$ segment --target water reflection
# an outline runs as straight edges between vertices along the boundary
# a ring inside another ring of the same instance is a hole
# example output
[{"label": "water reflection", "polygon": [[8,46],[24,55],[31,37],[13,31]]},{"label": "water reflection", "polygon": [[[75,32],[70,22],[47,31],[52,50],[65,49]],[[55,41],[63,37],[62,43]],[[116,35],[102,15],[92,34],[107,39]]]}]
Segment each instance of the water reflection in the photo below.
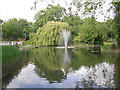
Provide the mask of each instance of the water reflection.
[{"label": "water reflection", "polygon": [[[84,64],[84,69],[85,67],[87,72],[86,75],[85,75],[81,75],[83,76],[81,80],[80,80],[82,85],[84,85],[86,83],[90,84],[83,87],[91,87],[90,85],[95,86],[94,85],[94,84],[92,85],[91,82],[93,83],[95,83],[99,86],[101,86],[105,87],[104,85],[111,87],[114,87],[114,85],[110,85],[114,83],[112,83],[109,85],[108,86],[106,82],[110,83],[111,82],[110,80],[114,81],[113,80],[114,70],[114,65],[109,63],[113,63],[115,59],[111,56],[102,54],[96,55],[92,54],[87,51],[79,49],[75,50],[65,48],[65,49],[47,48],[38,48],[40,49],[36,49],[32,50],[31,55],[33,59],[36,66],[36,73],[40,76],[47,78],[47,79],[50,83],[59,82],[59,83],[66,79],[68,74],[75,73],[76,70],[81,70],[80,67],[83,67]],[[107,72],[111,69],[111,73]],[[88,80],[87,77],[91,78],[91,79]],[[70,55],[69,57],[69,53],[73,53]],[[44,51],[45,49],[45,53],[43,53]],[[76,86],[78,87],[78,83]],[[35,51],[36,53],[36,54],[34,53]],[[71,55],[72,57],[72,58],[70,57]],[[86,72],[82,73],[85,74],[85,73]],[[88,75],[88,76],[89,77],[85,76]],[[106,63],[101,63],[104,62]],[[107,79],[110,78],[109,80]],[[35,58],[34,56],[35,54]],[[101,69],[101,73],[100,71]],[[101,81],[100,79],[101,77]],[[37,55],[39,56],[36,56]],[[102,64],[99,64],[100,63]],[[111,76],[108,76],[109,75]]]},{"label": "water reflection", "polygon": [[88,47],[88,49],[91,53],[96,54],[100,54],[101,52],[101,47]]},{"label": "water reflection", "polygon": [[12,78],[9,82],[7,87],[23,87],[32,88],[30,87],[39,88],[84,88],[113,88],[117,87],[117,80],[119,79],[115,79],[120,75],[118,74],[116,74],[119,69],[117,64],[116,66],[116,60],[119,60],[114,52],[102,52],[98,54],[94,54],[87,51],[89,50],[79,49],[80,48],[72,49],[61,49],[49,47],[50,48],[44,47],[45,48],[40,47],[42,48],[30,49],[27,58],[29,58],[29,62],[30,62],[26,67],[22,68],[21,69],[17,76],[18,77]]},{"label": "water reflection", "polygon": [[71,60],[71,59],[70,55],[71,57],[70,53],[71,55],[71,50],[66,48],[58,48],[59,53],[58,53],[60,56],[60,60],[62,65],[64,66],[70,64]]},{"label": "water reflection", "polygon": [[21,71],[21,69],[23,69],[28,63],[29,62],[28,57],[22,56],[25,54],[23,53],[24,54],[20,56],[15,60],[13,61],[15,62],[10,62],[6,64],[3,64],[2,67],[2,88],[6,88],[8,86],[6,85],[10,85],[9,84],[14,78],[18,76],[18,75]]},{"label": "water reflection", "polygon": [[[66,75],[64,73],[62,68],[64,67],[65,69],[70,61],[69,56],[68,58],[68,54],[66,50],[61,50],[53,48],[39,48],[37,49],[33,49],[31,53],[30,52],[30,56],[32,56],[31,58],[36,67],[35,70],[38,75],[38,76],[46,78],[48,80],[49,80],[50,83],[59,82],[59,83],[61,82],[63,81],[61,80],[66,78]],[[60,56],[59,54],[60,52]]]},{"label": "water reflection", "polygon": [[115,88],[114,79],[114,65],[112,64],[104,63],[100,63],[102,64],[98,64],[93,67],[89,67],[91,68],[84,66],[80,68],[82,69],[78,69],[81,71],[77,71],[77,74],[81,75],[80,79],[79,80],[76,85],[76,87],[92,88],[101,88],[99,87],[106,88]]}]

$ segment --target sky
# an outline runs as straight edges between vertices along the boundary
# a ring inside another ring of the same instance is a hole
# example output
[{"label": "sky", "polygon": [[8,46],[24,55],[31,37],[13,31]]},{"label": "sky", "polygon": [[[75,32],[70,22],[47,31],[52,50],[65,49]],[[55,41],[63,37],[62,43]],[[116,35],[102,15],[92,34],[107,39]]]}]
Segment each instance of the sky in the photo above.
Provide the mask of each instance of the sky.
[{"label": "sky", "polygon": [[[45,8],[45,6],[46,8],[48,4],[44,2],[42,3],[38,3],[37,8],[36,10],[32,9],[34,10],[31,10],[31,7],[34,6],[34,0],[0,0],[0,19],[3,19],[1,20],[6,21],[13,18],[24,18],[28,20],[29,21],[34,21],[34,16],[37,12],[38,11]],[[61,0],[61,4],[63,1],[64,0]]]},{"label": "sky", "polygon": [[[44,2],[42,3],[38,3],[37,8],[37,10],[31,10],[31,8],[34,4],[34,0],[0,0],[0,19],[3,19],[1,20],[6,21],[13,18],[24,18],[28,20],[29,21],[34,21],[34,16],[37,12],[38,11],[45,8],[47,5],[48,4]],[[65,0],[57,0],[61,2],[59,3],[64,7],[65,6],[64,1]],[[101,21],[103,17],[103,16],[99,16],[100,18]],[[105,1],[109,1],[111,0],[107,0]],[[48,3],[50,3],[49,1]],[[105,7],[106,9],[106,6]]]},{"label": "sky", "polygon": [[32,5],[33,7],[34,0],[0,0],[0,19],[5,20],[7,20],[13,18],[24,18],[28,20],[29,21],[33,21],[33,18],[36,12],[35,10],[31,10]]}]

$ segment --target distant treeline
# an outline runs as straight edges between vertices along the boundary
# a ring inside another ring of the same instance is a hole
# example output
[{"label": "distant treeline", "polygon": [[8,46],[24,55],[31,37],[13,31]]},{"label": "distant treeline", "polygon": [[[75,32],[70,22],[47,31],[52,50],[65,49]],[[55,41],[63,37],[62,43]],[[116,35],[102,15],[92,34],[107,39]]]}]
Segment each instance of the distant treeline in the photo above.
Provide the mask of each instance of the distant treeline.
[{"label": "distant treeline", "polygon": [[55,6],[51,5],[47,5],[49,6],[44,10],[40,10],[34,17],[35,21],[34,23],[28,21],[24,19],[18,19],[14,18],[2,23],[2,32],[3,36],[2,40],[19,40],[20,38],[24,38],[31,41],[31,44],[42,45],[56,45],[58,42],[59,33],[61,29],[68,29],[72,34],[72,43],[76,43],[95,44],[103,44],[103,42],[110,40],[114,41],[118,40],[118,33],[115,19],[110,19],[103,22],[100,22],[96,21],[95,17],[93,16],[83,19],[79,19],[81,18],[77,15],[70,13],[65,13],[67,12],[65,8],[64,8],[59,5]]}]

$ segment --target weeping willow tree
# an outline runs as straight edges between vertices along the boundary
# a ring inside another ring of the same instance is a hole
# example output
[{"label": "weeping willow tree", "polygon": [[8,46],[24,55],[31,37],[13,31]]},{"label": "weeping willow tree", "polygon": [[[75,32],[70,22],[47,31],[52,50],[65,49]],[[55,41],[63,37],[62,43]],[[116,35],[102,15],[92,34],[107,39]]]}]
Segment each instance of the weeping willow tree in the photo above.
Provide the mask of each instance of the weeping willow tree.
[{"label": "weeping willow tree", "polygon": [[50,21],[46,23],[43,27],[38,29],[36,33],[34,33],[30,34],[30,39],[33,45],[58,45],[60,32],[62,29],[68,29],[69,28],[69,24],[64,22],[62,22]]}]

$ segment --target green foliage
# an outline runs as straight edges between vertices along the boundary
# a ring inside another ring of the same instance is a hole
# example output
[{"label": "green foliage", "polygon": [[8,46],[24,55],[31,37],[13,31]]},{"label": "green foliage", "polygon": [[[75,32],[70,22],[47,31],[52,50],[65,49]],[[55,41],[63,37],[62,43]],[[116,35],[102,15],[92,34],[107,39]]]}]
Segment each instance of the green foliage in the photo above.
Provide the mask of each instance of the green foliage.
[{"label": "green foliage", "polygon": [[[2,27],[3,37],[4,40],[18,40],[20,38],[27,38],[28,40],[29,29],[31,26],[30,27],[31,22],[30,24],[27,20],[23,19],[19,19],[19,20],[15,18],[9,20],[8,21],[3,23]],[[26,36],[23,34],[26,33]]]},{"label": "green foliage", "polygon": [[22,29],[19,24],[18,20],[14,18],[15,19],[11,19],[8,21],[3,23],[3,29],[2,27],[3,34],[3,38],[6,40],[17,40],[17,39],[22,37],[23,35],[23,31],[20,29]]},{"label": "green foliage", "polygon": [[60,61],[57,60],[58,57],[59,59],[58,53],[57,55],[58,51],[58,50],[54,48],[49,47],[47,48],[46,48],[42,47],[44,48],[32,49],[32,51],[30,53],[31,59],[32,59],[36,60],[34,62],[35,64],[39,64],[42,65],[43,63],[43,66],[50,70],[56,70],[60,68]]},{"label": "green foliage", "polygon": [[[69,28],[68,25],[65,28],[68,27],[72,34],[72,39],[74,43],[79,42],[79,43],[94,44],[101,44],[105,41],[109,39],[118,39],[119,37],[119,33],[118,35],[119,30],[116,30],[116,27],[119,29],[118,24],[117,26],[114,24],[116,24],[114,20],[111,19],[105,22],[100,23],[95,20],[96,16],[95,17],[96,10],[102,8],[102,4],[106,3],[104,2],[98,2],[101,0],[96,1],[96,2],[92,0],[91,2],[85,2],[88,0],[86,0],[83,3],[77,0],[72,2],[71,5],[74,5],[77,9],[81,9],[77,11],[83,11],[83,14],[86,16],[90,16],[93,18],[80,19],[79,15],[73,14],[71,9],[72,9],[70,5],[69,10],[70,11],[65,11],[67,10],[59,5],[56,6],[50,5],[44,10],[41,10],[35,15],[34,20],[35,18],[35,23],[30,23],[23,19],[18,19],[20,20],[14,19],[12,19],[7,22],[4,22],[3,25],[3,38],[6,40],[16,40],[20,38],[26,38],[31,40],[33,45],[57,45],[58,43],[59,33],[60,29],[58,24],[52,23],[52,25],[51,26],[49,21],[60,21],[65,22],[69,24]],[[116,18],[119,17],[117,14]],[[115,6],[118,7],[119,4]],[[119,19],[120,18],[118,18],[117,23]],[[64,27],[62,27],[63,30]],[[64,26],[66,25],[62,25]],[[83,10],[82,9],[83,7]]]},{"label": "green foliage", "polygon": [[14,46],[0,46],[1,47],[2,47],[2,64],[6,64],[12,61],[13,59],[14,61],[17,57],[18,59],[18,57],[21,53],[19,49],[18,48]]},{"label": "green foliage", "polygon": [[26,41],[22,43],[24,44],[22,44],[23,46],[26,45],[31,45],[31,41],[29,40]]},{"label": "green foliage", "polygon": [[116,24],[114,19],[110,19],[108,20],[104,22],[103,21],[103,26],[107,33],[109,39],[116,39],[117,37],[117,31]]},{"label": "green foliage", "polygon": [[32,26],[32,22],[29,22],[25,19],[19,19],[18,23],[19,21],[19,23],[22,28],[23,33],[23,37],[27,39],[28,41],[29,37],[30,32],[31,34]]},{"label": "green foliage", "polygon": [[79,31],[78,37],[77,35],[74,39],[75,42],[79,42],[89,44],[102,44],[104,40],[105,41],[107,38],[107,33],[104,27],[104,24],[101,23],[94,20],[96,19],[93,18],[87,18],[83,20],[83,24],[81,24]]},{"label": "green foliage", "polygon": [[109,50],[110,46],[107,46],[111,44],[105,44],[107,45],[101,46],[101,51],[108,52],[110,49]]},{"label": "green foliage", "polygon": [[64,21],[65,23],[66,21],[69,25],[69,28],[72,34],[72,35],[74,39],[74,36],[78,35],[80,27],[80,25],[83,23],[81,21],[83,20],[79,20],[81,19],[77,16],[72,15],[70,16],[65,16]]},{"label": "green foliage", "polygon": [[41,10],[35,15],[34,19],[36,20],[34,24],[34,29],[36,30],[40,27],[41,27],[49,21],[59,21],[64,17],[65,13],[65,9],[59,5],[55,6],[49,4],[47,8],[45,10]]},{"label": "green foliage", "polygon": [[33,60],[34,65],[35,63],[36,69],[37,70],[35,70],[38,75],[38,76],[46,78],[48,80],[49,80],[50,83],[53,83],[55,81],[59,82],[63,81],[60,79],[65,79],[65,76],[62,70],[61,71],[62,65],[62,60],[60,60],[59,51],[59,49],[48,47],[46,48],[42,47],[44,48],[32,49],[30,52],[30,56],[31,60]]},{"label": "green foliage", "polygon": [[[105,52],[101,52],[101,54],[94,54],[92,53],[87,50],[79,48],[75,49],[67,49],[67,53],[65,50],[66,49],[59,49],[52,47],[40,47],[38,48],[30,49],[29,57],[32,61],[36,67],[35,69],[36,73],[37,75],[38,73],[38,76],[45,78],[51,83],[53,83],[55,81],[60,83],[63,79],[65,79],[67,74],[71,73],[79,69],[81,69],[79,68],[83,66],[90,67],[94,67],[96,65],[100,63],[106,62],[111,64],[115,63],[116,58],[112,55],[114,53]],[[68,59],[70,60],[65,60]]]},{"label": "green foliage", "polygon": [[[87,2],[85,1],[82,6],[80,1],[77,5],[78,0],[73,3],[72,1],[72,4],[78,6],[77,9],[80,8],[84,7],[83,13],[85,17],[85,15],[90,14],[88,15],[92,17],[91,18],[81,19],[80,18],[78,15],[72,13],[71,8],[69,8],[69,12],[66,12],[66,10],[60,6],[59,5],[57,6],[48,5],[47,9],[46,10],[42,10],[37,13],[35,17],[35,21],[36,19],[34,26],[35,28],[33,29],[37,29],[39,27],[41,27],[49,21],[53,20],[54,21],[61,21],[65,22],[69,24],[69,30],[71,31],[72,35],[72,39],[73,43],[78,43],[78,42],[82,43],[91,44],[102,44],[102,43],[110,38],[114,39],[117,38],[116,33],[116,29],[114,20],[111,19],[105,22],[100,23],[95,20],[95,16],[96,9],[102,8],[102,4],[104,4],[104,2],[98,2],[100,1],[92,2]],[[44,40],[43,39],[42,44],[44,43],[44,45],[56,45],[51,42],[52,41],[54,41],[54,37],[52,40],[48,40],[51,38],[45,36],[42,38],[46,38],[48,42],[46,44],[46,40]],[[36,35],[34,33],[34,37],[35,35],[36,37],[37,33],[41,33],[40,28],[35,32],[37,32]],[[36,40],[38,39],[34,40],[36,44],[37,44]],[[49,34],[50,35],[52,36],[52,34]],[[33,34],[31,34],[32,37]],[[47,32],[49,33],[49,31]]]},{"label": "green foliage", "polygon": [[119,0],[115,2],[114,1],[112,2],[115,8],[115,19],[114,17],[116,26],[117,30],[116,28],[117,34],[117,43],[120,48],[120,1]]},{"label": "green foliage", "polygon": [[104,42],[104,45],[110,46],[116,42]]},{"label": "green foliage", "polygon": [[89,50],[81,49],[82,48],[74,50],[73,49],[72,56],[73,54],[73,59],[70,65],[70,66],[76,70],[79,69],[80,66],[85,65],[83,66],[88,66],[88,67],[96,65],[96,64],[104,62],[115,63],[115,58],[112,54],[107,52],[103,52],[100,54],[94,54],[87,51]]},{"label": "green foliage", "polygon": [[67,29],[69,27],[68,23],[62,22],[48,21],[50,22],[46,22],[48,23],[46,24],[41,28],[38,29],[36,33],[34,33],[30,34],[30,39],[33,45],[58,45],[59,35],[61,30],[63,29]]},{"label": "green foliage", "polygon": [[81,20],[78,16],[70,15],[72,16],[67,16],[64,18],[64,22],[67,22],[69,24],[69,28],[72,33],[73,44],[74,43],[78,43],[78,42],[89,44],[101,44],[105,41],[109,39],[115,39],[116,37],[116,30],[115,23],[113,19],[108,20],[105,22],[101,22],[101,23],[96,21],[93,17],[91,18],[86,18]]}]

